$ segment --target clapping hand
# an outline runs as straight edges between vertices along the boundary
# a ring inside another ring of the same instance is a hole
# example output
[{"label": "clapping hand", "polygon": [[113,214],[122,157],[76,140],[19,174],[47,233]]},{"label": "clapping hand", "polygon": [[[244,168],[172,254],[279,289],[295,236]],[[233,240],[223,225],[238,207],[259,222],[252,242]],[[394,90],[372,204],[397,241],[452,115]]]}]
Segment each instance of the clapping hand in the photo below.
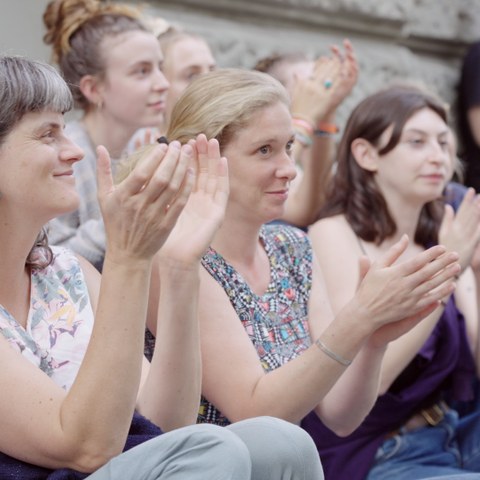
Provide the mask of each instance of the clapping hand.
[{"label": "clapping hand", "polygon": [[121,183],[114,185],[112,176],[109,153],[101,146],[97,148],[98,160],[97,164],[98,190],[98,197],[104,221],[107,239],[107,254],[116,258],[129,258],[137,260],[150,260],[165,242],[185,205],[194,183],[194,171],[190,166],[193,154],[192,146],[180,146],[179,142],[173,142],[169,145],[156,145],[151,147],[141,162],[138,162],[130,173]]},{"label": "clapping hand", "polygon": [[455,215],[453,208],[446,204],[444,217],[440,228],[439,235],[440,243],[449,249],[457,251],[460,257],[459,262],[463,271],[471,264],[474,253],[480,241],[480,195],[476,194],[473,188],[469,188],[466,193],[458,210]]},{"label": "clapping hand", "polygon": [[361,280],[355,297],[346,307],[371,324],[365,326],[372,329],[371,342],[379,346],[384,345],[407,332],[437,308],[441,299],[452,293],[455,287],[455,276],[459,273],[458,254],[454,252],[447,252],[444,246],[436,246],[422,252],[410,259],[397,264],[395,263],[408,246],[408,238],[405,234],[401,240],[391,247],[382,258],[370,265],[366,258],[362,258],[360,264]]},{"label": "clapping hand", "polygon": [[302,118],[315,125],[323,119],[334,113],[337,108],[350,93],[358,79],[358,66],[351,43],[345,39],[344,44],[345,51],[343,54],[337,45],[331,46],[332,56],[321,56],[316,61],[311,75],[306,78],[296,78],[293,90],[291,107],[292,115]]},{"label": "clapping hand", "polygon": [[205,135],[199,134],[196,139],[189,142],[188,146],[192,151],[192,157],[196,172],[195,182],[187,203],[167,241],[160,252],[160,257],[166,260],[174,259],[187,264],[200,260],[211,242],[224,217],[229,191],[228,171],[226,158],[221,158],[218,141],[214,139],[208,140]]}]

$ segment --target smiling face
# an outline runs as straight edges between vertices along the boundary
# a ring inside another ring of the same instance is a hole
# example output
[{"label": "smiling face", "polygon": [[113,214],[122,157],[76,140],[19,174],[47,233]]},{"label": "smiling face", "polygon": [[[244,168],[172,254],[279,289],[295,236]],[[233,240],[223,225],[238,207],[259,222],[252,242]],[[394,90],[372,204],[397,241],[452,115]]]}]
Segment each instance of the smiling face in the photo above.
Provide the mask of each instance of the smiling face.
[{"label": "smiling face", "polygon": [[[399,142],[391,151],[379,157],[375,177],[375,181],[385,196],[395,196],[400,201],[414,201],[423,204],[434,200],[440,196],[446,183],[450,177],[452,166],[449,151],[449,130],[443,119],[439,115],[429,108],[423,108],[411,116],[403,128]],[[386,145],[391,133],[391,129],[387,129],[382,136],[380,146]]]},{"label": "smiling face", "polygon": [[76,191],[72,165],[83,157],[83,151],[64,135],[64,119],[61,113],[47,111],[26,114],[6,137],[0,148],[0,162],[2,174],[0,181],[0,206],[8,211],[17,212],[23,215],[28,215],[41,225],[56,216],[72,211],[78,207],[79,197]]},{"label": "smiling face", "polygon": [[242,217],[252,219],[260,224],[279,218],[284,210],[284,206],[288,196],[289,184],[296,174],[294,162],[291,157],[291,152],[294,139],[294,133],[288,108],[284,103],[278,102],[273,105],[264,108],[253,115],[246,127],[238,131],[227,145],[222,149],[222,155],[226,156],[229,162],[230,190],[229,207]]},{"label": "smiling face", "polygon": [[99,91],[102,104],[102,111],[108,116],[109,128],[127,126],[131,131],[139,128],[159,125],[162,121],[165,108],[167,92],[169,85],[161,70],[163,59],[158,41],[154,35],[148,32],[138,31],[131,31],[112,37],[106,37],[102,43],[102,49],[106,60],[105,79],[99,82]]}]

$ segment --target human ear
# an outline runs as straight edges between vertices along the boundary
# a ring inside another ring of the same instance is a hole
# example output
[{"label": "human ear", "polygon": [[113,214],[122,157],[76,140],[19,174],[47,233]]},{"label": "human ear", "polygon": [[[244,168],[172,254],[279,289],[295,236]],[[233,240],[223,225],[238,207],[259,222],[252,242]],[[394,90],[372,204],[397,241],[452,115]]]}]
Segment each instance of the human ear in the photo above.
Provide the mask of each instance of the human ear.
[{"label": "human ear", "polygon": [[372,172],[376,172],[378,169],[378,162],[379,158],[377,150],[370,142],[362,138],[358,138],[352,141],[351,148],[351,152],[358,165],[363,169]]},{"label": "human ear", "polygon": [[79,85],[79,88],[81,92],[88,101],[93,104],[98,106],[103,104],[103,99],[101,93],[100,83],[99,79],[92,75],[86,75],[81,78]]}]

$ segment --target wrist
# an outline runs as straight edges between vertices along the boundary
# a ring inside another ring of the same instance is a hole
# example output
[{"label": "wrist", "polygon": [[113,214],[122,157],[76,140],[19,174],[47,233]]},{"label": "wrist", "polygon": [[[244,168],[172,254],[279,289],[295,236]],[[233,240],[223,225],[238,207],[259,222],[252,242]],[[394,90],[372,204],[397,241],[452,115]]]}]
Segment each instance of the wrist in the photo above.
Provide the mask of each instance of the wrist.
[{"label": "wrist", "polygon": [[309,121],[303,118],[295,116],[292,119],[292,123],[294,127],[295,135],[295,139],[300,145],[304,147],[308,147],[312,145],[313,141],[314,125]]},{"label": "wrist", "polygon": [[200,262],[196,261],[195,262],[179,261],[171,258],[167,258],[160,256],[157,261],[159,273],[161,277],[182,280],[188,278],[198,278],[200,269]]},{"label": "wrist", "polygon": [[313,132],[314,136],[319,137],[331,137],[339,133],[339,128],[337,124],[332,122],[322,121],[321,121],[316,124],[315,130],[314,128]]},{"label": "wrist", "polygon": [[150,271],[152,266],[153,258],[144,258],[131,255],[124,252],[115,252],[107,249],[103,264],[102,273],[109,269],[130,271],[128,272],[139,272]]},{"label": "wrist", "polygon": [[377,355],[382,356],[384,355],[388,347],[388,343],[385,343],[379,344],[371,339],[369,338],[365,344],[364,349],[367,352],[377,356]]}]

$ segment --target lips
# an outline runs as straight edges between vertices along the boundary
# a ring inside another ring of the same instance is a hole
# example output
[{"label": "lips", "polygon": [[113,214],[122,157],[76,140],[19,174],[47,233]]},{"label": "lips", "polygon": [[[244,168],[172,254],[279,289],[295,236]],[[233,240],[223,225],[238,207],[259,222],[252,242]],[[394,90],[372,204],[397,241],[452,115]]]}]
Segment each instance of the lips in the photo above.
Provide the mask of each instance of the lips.
[{"label": "lips", "polygon": [[289,190],[290,189],[280,189],[282,190],[270,191],[266,193],[273,194],[288,194]]},{"label": "lips", "polygon": [[422,175],[423,178],[435,180],[444,180],[445,177],[446,176],[440,173],[431,173],[433,174],[428,174]]},{"label": "lips", "polygon": [[152,108],[160,110],[164,110],[166,104],[164,100],[158,100],[160,101],[152,102],[148,103],[147,106]]}]

